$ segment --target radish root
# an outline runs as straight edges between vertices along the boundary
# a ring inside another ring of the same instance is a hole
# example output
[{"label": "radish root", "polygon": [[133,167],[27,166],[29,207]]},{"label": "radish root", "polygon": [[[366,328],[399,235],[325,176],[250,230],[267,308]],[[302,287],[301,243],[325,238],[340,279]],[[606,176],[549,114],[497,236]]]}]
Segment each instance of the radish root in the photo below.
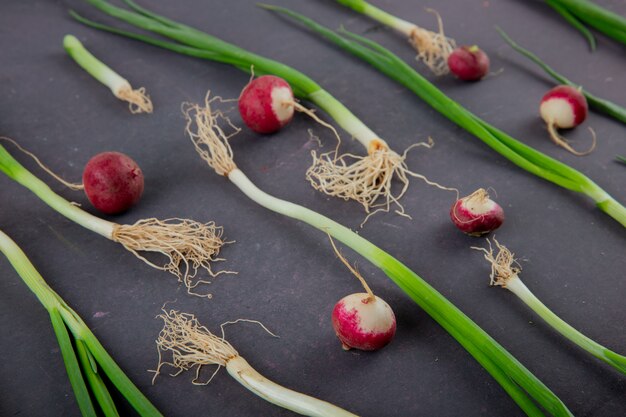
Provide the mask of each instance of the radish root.
[{"label": "radish root", "polygon": [[472,247],[470,248],[484,253],[484,258],[491,264],[490,285],[493,286],[501,286],[505,289],[509,280],[516,278],[522,269],[512,253],[506,246],[502,245],[494,238],[494,241],[498,249],[498,253],[494,256],[494,251],[490,240],[487,239],[489,249],[478,247]]},{"label": "radish root", "polygon": [[[187,122],[185,131],[190,137],[198,154],[219,174],[226,176],[237,167],[233,160],[233,152],[228,140],[242,130],[232,124],[222,111],[217,110],[213,111],[211,106],[214,101],[222,102],[222,99],[218,96],[209,99],[210,93],[209,91],[205,98],[205,106],[203,107],[197,104],[187,103],[183,103],[182,110]],[[224,120],[232,130],[232,133],[226,133],[219,125],[220,120]]]},{"label": "radish root", "polygon": [[[373,141],[367,156],[359,156],[352,154],[344,154],[337,157],[336,152],[323,153],[318,156],[316,152],[312,150],[313,165],[307,170],[306,177],[313,188],[328,195],[341,198],[345,200],[354,200],[362,204],[368,215],[360,226],[363,226],[372,215],[378,212],[389,212],[394,203],[397,207],[396,213],[409,218],[399,200],[403,197],[409,187],[409,177],[420,178],[429,184],[445,190],[457,190],[442,186],[429,180],[425,177],[409,170],[405,161],[408,151],[417,146],[432,147],[434,142],[429,138],[428,142],[417,143],[410,146],[400,155],[392,150],[382,141]],[[396,176],[402,185],[400,191],[394,195],[392,191],[392,180]],[[376,203],[381,199],[385,201]]]},{"label": "radish root", "polygon": [[556,145],[564,148],[571,153],[577,156],[584,156],[589,154],[595,150],[597,139],[595,132],[591,127],[589,127],[592,137],[592,145],[588,150],[583,152],[573,149],[567,140],[558,134],[554,122],[550,122],[548,125],[548,129],[551,139]]},{"label": "radish root", "polygon": [[145,88],[142,87],[138,89],[134,90],[129,85],[118,90],[115,95],[120,99],[129,103],[129,109],[132,114],[145,113],[153,113],[153,105],[150,98],[147,94]]},{"label": "radish root", "polygon": [[[228,242],[222,239],[223,228],[216,226],[214,222],[204,224],[190,220],[174,218],[161,221],[154,218],[139,221],[132,225],[115,225],[112,236],[112,240],[121,244],[141,260],[154,268],[172,273],[186,286],[189,294],[210,298],[212,294],[201,294],[194,291],[200,284],[210,284],[210,281],[195,279],[199,269],[205,269],[213,278],[222,273],[236,273],[232,271],[226,271],[212,272],[211,263],[225,260],[218,257],[221,247]],[[140,255],[138,251],[162,253],[170,261],[163,266],[157,265]]]},{"label": "radish root", "polygon": [[[176,376],[185,371],[197,366],[195,379],[191,382],[196,385],[205,385],[209,383],[220,368],[226,366],[227,362],[239,355],[233,346],[222,337],[217,336],[200,324],[193,314],[183,313],[173,310],[157,316],[164,321],[164,326],[160,333],[156,342],[159,355],[159,362],[153,378],[153,384],[163,365],[171,366],[178,371],[171,376]],[[207,382],[200,382],[200,372],[204,365],[217,365],[217,369]],[[172,362],[163,361],[162,353],[171,352]]]},{"label": "radish root", "polygon": [[432,9],[425,9],[429,12],[435,14],[438,22],[438,32],[433,32],[417,26],[409,33],[409,40],[418,53],[415,60],[422,61],[437,76],[446,75],[449,71],[447,61],[449,56],[456,47],[456,43],[454,39],[446,37],[444,32],[442,19],[438,13]]}]

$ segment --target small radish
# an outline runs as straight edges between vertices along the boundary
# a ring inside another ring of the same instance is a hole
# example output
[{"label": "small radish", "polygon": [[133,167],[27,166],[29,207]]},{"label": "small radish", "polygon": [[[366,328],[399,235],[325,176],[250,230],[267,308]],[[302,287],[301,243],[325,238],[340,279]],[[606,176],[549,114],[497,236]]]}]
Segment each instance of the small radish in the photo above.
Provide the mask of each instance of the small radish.
[{"label": "small radish", "polygon": [[580,152],[573,149],[566,140],[558,135],[556,129],[560,128],[569,129],[573,128],[581,124],[586,118],[588,110],[588,105],[585,96],[576,88],[566,85],[561,85],[551,89],[545,94],[541,100],[540,109],[540,115],[547,125],[550,136],[554,143],[565,148],[572,153],[579,156],[586,155],[594,150],[596,143],[596,136],[591,129],[593,141],[591,148],[584,152]]},{"label": "small radish", "polygon": [[342,298],[335,306],[332,313],[332,323],[336,334],[345,350],[352,348],[369,351],[380,349],[389,343],[395,334],[396,328],[396,319],[391,307],[383,300],[377,296],[372,296],[367,293],[355,293]]},{"label": "small radish", "polygon": [[457,200],[450,209],[450,216],[456,227],[465,233],[472,236],[480,236],[488,233],[496,229],[501,226],[504,220],[504,213],[502,207],[494,201],[489,198],[489,194],[484,189],[480,188],[470,195]]},{"label": "small radish", "polygon": [[289,84],[281,78],[269,75],[265,75],[253,80],[245,87],[240,96],[238,103],[241,116],[246,125],[255,132],[264,134],[273,133],[279,130],[291,121],[293,117],[295,108],[295,102],[292,90]]},{"label": "small radish", "polygon": [[131,158],[124,154],[116,152],[103,152],[90,159],[83,170],[83,184],[86,195],[95,208],[107,214],[115,214],[125,211],[135,204],[141,196],[144,188],[144,179],[141,169]]},{"label": "small radish", "polygon": [[329,235],[330,242],[336,254],[342,262],[359,280],[367,293],[355,293],[347,296],[338,301],[334,307],[331,317],[334,330],[341,343],[344,350],[354,348],[367,351],[377,350],[388,344],[396,333],[396,318],[391,308],[381,297],[375,296],[363,277],[339,252],[333,240]]},{"label": "small radish", "polygon": [[487,54],[476,45],[472,46],[462,46],[457,48],[449,55],[447,63],[450,71],[460,79],[466,81],[477,81],[483,78],[489,71],[490,61]]}]

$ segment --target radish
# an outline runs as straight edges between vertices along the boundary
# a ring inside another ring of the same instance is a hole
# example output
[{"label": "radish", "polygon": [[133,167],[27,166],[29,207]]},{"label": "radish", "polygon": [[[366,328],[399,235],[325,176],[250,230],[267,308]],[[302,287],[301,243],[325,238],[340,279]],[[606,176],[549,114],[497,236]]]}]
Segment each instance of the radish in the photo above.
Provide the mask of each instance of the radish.
[{"label": "radish", "polygon": [[489,71],[490,61],[486,53],[476,45],[470,46],[462,46],[457,48],[449,55],[447,63],[450,71],[460,79],[466,81],[477,81],[483,78]]},{"label": "radish", "polygon": [[252,80],[243,90],[238,101],[239,109],[242,119],[249,128],[258,133],[266,134],[273,133],[279,130],[291,121],[294,115],[295,103],[293,92],[289,84],[282,78],[270,75],[266,75]]},{"label": "radish", "polygon": [[465,233],[472,236],[480,236],[488,233],[496,229],[501,226],[504,220],[504,213],[502,207],[497,203],[489,198],[489,195],[486,190],[480,188],[468,196],[457,200],[450,209],[450,216],[456,227]]},{"label": "radish", "polygon": [[95,156],[86,164],[83,174],[83,184],[86,195],[95,208],[107,214],[116,214],[124,211],[136,204],[142,194],[144,187],[144,179],[141,169],[131,158],[124,154],[116,152],[104,152]]},{"label": "radish", "polygon": [[393,311],[389,305],[379,297],[375,296],[363,277],[343,256],[338,250],[333,240],[329,235],[330,242],[337,256],[342,262],[359,280],[367,293],[355,293],[347,296],[338,301],[334,307],[331,317],[333,327],[337,336],[341,342],[344,350],[354,348],[367,351],[377,350],[385,346],[392,340],[396,330],[396,320]]},{"label": "radish", "polygon": [[346,350],[353,348],[369,351],[379,349],[385,346],[392,340],[396,330],[396,319],[391,307],[382,299],[372,294],[364,293],[355,293],[342,298],[335,306],[332,313],[332,322],[336,335],[342,343],[342,347]]},{"label": "radish", "polygon": [[588,154],[594,150],[596,143],[596,136],[591,129],[593,142],[589,150],[582,152],[577,151],[572,148],[565,139],[559,136],[556,129],[560,128],[569,129],[573,128],[583,123],[587,116],[588,108],[587,100],[580,90],[567,85],[561,85],[551,89],[545,94],[541,100],[540,109],[540,115],[547,125],[550,136],[554,143],[565,148],[572,153],[579,156]]}]

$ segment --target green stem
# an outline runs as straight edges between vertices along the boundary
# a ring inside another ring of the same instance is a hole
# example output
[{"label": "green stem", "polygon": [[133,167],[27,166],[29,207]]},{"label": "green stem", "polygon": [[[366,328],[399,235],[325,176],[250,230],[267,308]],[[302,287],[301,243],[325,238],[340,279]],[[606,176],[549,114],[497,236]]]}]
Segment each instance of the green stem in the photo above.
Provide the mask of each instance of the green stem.
[{"label": "green stem", "polygon": [[[70,332],[78,346],[79,354],[81,348],[86,348],[86,353],[98,363],[108,378],[142,417],[163,417],[160,413],[130,380],[113,360],[84,322],[43,279],[18,245],[0,230],[0,249],[5,255],[23,281],[36,296],[50,315],[55,333],[58,339],[69,376],[83,415],[95,415],[91,402],[70,337]],[[88,364],[93,370],[94,365]]]},{"label": "green stem", "polygon": [[30,172],[11,156],[4,147],[0,144],[0,170],[13,180],[27,188],[40,198],[44,202],[59,213],[71,220],[84,227],[109,239],[112,238],[114,223],[101,219],[86,212],[66,200],[50,189],[51,188]]},{"label": "green stem", "polygon": [[626,44],[626,18],[610,11],[588,0],[552,0],[580,20],[586,23],[590,26],[621,43]]},{"label": "green stem", "polygon": [[585,26],[574,16],[565,8],[555,0],[546,0],[547,4],[551,7],[565,19],[571,25],[580,32],[586,39],[589,45],[591,51],[595,51],[596,47],[596,42],[595,38],[589,29]]},{"label": "green stem", "polygon": [[[570,412],[560,400],[538,379],[481,328],[420,277],[399,261],[349,229],[326,217],[304,207],[274,197],[257,188],[245,175],[242,171],[235,169],[229,173],[228,178],[245,194],[254,201],[267,209],[304,222],[328,234],[350,247],[384,272],[421,307],[447,330],[462,338],[459,342],[473,345],[469,353],[476,353],[476,348],[490,358],[497,367],[535,399],[541,406],[555,416],[571,416]],[[480,357],[476,357],[480,362]]]},{"label": "green stem", "polygon": [[76,340],[75,347],[82,367],[83,373],[86,377],[92,392],[105,416],[106,417],[119,417],[119,413],[118,413],[113,400],[108,390],[97,369],[97,365],[94,358],[90,354],[84,343],[80,340]]},{"label": "green stem", "polygon": [[352,9],[359,13],[363,14],[383,24],[399,31],[408,37],[412,35],[411,34],[416,28],[415,24],[399,18],[363,0],[337,0],[339,3]]},{"label": "green stem", "polygon": [[609,364],[622,373],[626,375],[626,357],[618,354],[608,349],[582,334],[555,314],[538,299],[525,285],[519,277],[514,277],[507,282],[505,287],[517,296],[528,306],[552,327],[564,336],[577,345],[599,359]]}]

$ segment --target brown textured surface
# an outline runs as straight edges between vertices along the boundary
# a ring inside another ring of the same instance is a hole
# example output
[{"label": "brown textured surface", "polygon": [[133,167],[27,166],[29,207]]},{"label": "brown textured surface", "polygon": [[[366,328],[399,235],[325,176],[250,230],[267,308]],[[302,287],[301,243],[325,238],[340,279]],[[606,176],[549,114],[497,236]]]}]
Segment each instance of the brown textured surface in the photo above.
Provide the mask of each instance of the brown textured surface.
[{"label": "brown textured surface", "polygon": [[[93,18],[101,15],[78,1],[0,1],[0,131],[34,152],[52,169],[72,182],[80,178],[83,166],[95,153],[111,150],[128,153],[145,173],[146,189],[138,206],[114,220],[129,224],[146,217],[186,217],[205,222],[214,219],[236,243],[225,248],[223,268],[238,270],[240,275],[217,277],[210,288],[213,300],[190,297],[170,274],[153,270],[120,247],[62,218],[10,179],[1,176],[0,227],[19,243],[48,282],[81,314],[117,362],[166,416],[287,416],[291,414],[257,398],[222,372],[209,386],[191,386],[191,373],[150,383],[157,358],[154,341],[162,324],[155,318],[163,304],[197,315],[201,322],[216,332],[220,323],[242,317],[259,320],[282,337],[275,340],[253,325],[243,324],[227,328],[228,340],[260,373],[277,382],[368,416],[519,416],[523,414],[497,384],[453,339],[376,269],[345,248],[344,254],[358,265],[375,292],[393,306],[399,323],[395,341],[379,353],[344,352],[333,334],[329,316],[335,301],[361,287],[334,255],[325,236],[307,226],[268,212],[251,202],[223,178],[212,173],[183,134],[182,101],[202,101],[208,88],[226,98],[238,96],[249,76],[228,66],[202,61],[91,30],[72,21],[65,12],[70,5]],[[440,183],[456,186],[466,195],[479,187],[493,188],[508,217],[497,238],[523,259],[525,283],[556,313],[589,336],[622,353],[626,352],[625,310],[626,232],[585,199],[523,172],[435,112],[410,93],[360,62],[255,6],[253,1],[142,1],[144,5],[306,72],[342,101],[398,151],[431,135],[437,143],[432,150],[417,149],[408,156],[409,167]],[[376,3],[423,26],[434,27],[435,21],[422,7],[435,7],[442,15],[448,34],[461,43],[477,43],[491,55],[492,71],[504,71],[477,84],[463,84],[447,77],[436,82],[446,93],[497,127],[585,172],[621,201],[626,201],[626,168],[613,161],[615,153],[626,155],[626,130],[622,124],[592,112],[587,122],[599,135],[598,151],[581,159],[553,146],[538,115],[539,100],[552,83],[504,44],[492,27],[497,24],[560,71],[601,96],[625,105],[624,47],[599,36],[598,52],[590,55],[583,38],[541,2],[495,1],[396,2],[381,0]],[[484,242],[461,235],[448,220],[451,195],[414,180],[403,202],[413,221],[391,214],[374,216],[360,233],[405,262],[476,321],[551,388],[577,416],[610,417],[626,415],[625,378],[560,338],[507,292],[487,286],[489,267],[469,246]],[[79,416],[47,315],[4,258],[0,258],[0,416]],[[279,134],[268,138],[244,131],[234,143],[236,162],[264,190],[321,212],[356,229],[364,217],[359,205],[326,198],[305,184],[304,175],[313,147],[306,129],[313,127],[328,149],[334,144],[332,135],[302,116]],[[146,86],[155,104],[153,115],[130,115],[126,105],[86,74],[64,52],[60,44],[65,33],[74,33],[98,56],[128,78],[135,87]],[[329,1],[274,1],[336,26],[341,25],[379,41],[410,61],[412,50],[392,33]],[[56,191],[88,208],[87,198],[48,181]],[[589,139],[584,128],[566,134],[582,144]],[[626,15],[623,1],[601,1],[614,10]],[[360,144],[344,140],[346,149],[361,153]],[[49,181],[27,158],[17,155],[34,172]]]}]

